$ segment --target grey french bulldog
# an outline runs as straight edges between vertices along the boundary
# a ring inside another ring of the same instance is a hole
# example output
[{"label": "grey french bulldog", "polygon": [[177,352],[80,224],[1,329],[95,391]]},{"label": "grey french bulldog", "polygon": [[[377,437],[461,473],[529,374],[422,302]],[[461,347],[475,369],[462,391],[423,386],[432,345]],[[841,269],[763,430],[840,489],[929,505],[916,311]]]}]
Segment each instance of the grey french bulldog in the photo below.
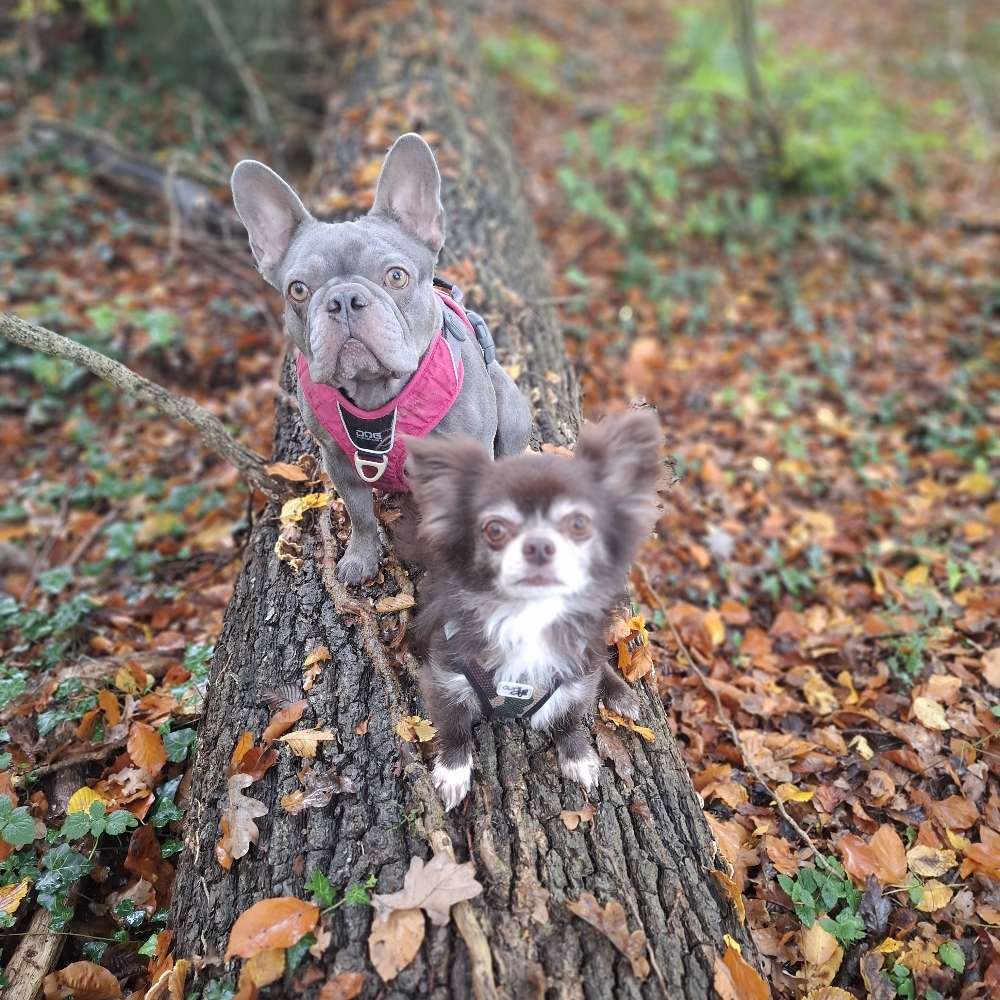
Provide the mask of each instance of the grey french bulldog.
[{"label": "grey french bulldog", "polygon": [[[440,198],[441,178],[431,149],[421,137],[412,133],[401,136],[389,150],[379,175],[373,208],[356,222],[326,223],[313,218],[292,188],[272,170],[258,161],[244,160],[232,172],[234,206],[248,232],[251,249],[262,277],[284,295],[286,331],[303,354],[299,362],[299,404],[306,425],[320,444],[328,472],[349,513],[353,532],[335,571],[342,582],[355,585],[374,576],[379,566],[379,539],[371,492],[390,457],[400,450],[395,400],[426,396],[428,364],[454,365],[453,399],[442,417],[439,412],[430,433],[473,437],[498,457],[521,453],[528,446],[531,424],[529,406],[508,374],[475,337],[457,333],[448,343],[449,354],[438,364],[439,334],[446,326],[455,334],[454,306],[433,289],[434,268],[445,239],[445,217]],[[316,401],[332,391],[338,401],[336,422]],[[353,451],[342,443],[346,431],[351,442],[373,449]],[[406,488],[401,464],[396,479]]]}]

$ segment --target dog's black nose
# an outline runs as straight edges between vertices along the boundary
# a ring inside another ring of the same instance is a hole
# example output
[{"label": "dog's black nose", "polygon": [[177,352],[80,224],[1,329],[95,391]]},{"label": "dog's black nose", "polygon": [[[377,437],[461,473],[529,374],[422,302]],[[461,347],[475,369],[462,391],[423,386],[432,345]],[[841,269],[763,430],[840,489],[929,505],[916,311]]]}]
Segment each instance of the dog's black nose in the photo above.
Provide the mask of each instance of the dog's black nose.
[{"label": "dog's black nose", "polygon": [[329,296],[327,303],[327,309],[330,314],[336,316],[345,316],[352,312],[359,312],[369,305],[369,298],[358,291],[354,290],[335,293]]},{"label": "dog's black nose", "polygon": [[540,566],[544,565],[552,560],[556,551],[554,543],[548,537],[527,537],[522,544],[522,553],[526,561],[531,564]]}]

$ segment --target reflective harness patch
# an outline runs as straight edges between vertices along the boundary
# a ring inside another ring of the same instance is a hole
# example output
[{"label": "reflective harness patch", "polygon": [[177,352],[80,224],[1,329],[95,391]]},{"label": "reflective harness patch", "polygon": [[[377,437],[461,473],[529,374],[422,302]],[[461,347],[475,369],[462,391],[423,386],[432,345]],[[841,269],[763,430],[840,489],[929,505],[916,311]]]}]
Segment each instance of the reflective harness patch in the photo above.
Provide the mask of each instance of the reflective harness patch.
[{"label": "reflective harness patch", "polygon": [[[488,719],[499,718],[521,718],[527,721],[542,708],[561,686],[562,680],[558,679],[552,688],[539,692],[531,685],[519,682],[504,681],[494,684],[493,677],[476,662],[464,662],[461,668],[463,674],[469,682],[479,699],[484,716]],[[449,621],[444,627],[445,638],[450,639],[455,633],[458,627]]]}]

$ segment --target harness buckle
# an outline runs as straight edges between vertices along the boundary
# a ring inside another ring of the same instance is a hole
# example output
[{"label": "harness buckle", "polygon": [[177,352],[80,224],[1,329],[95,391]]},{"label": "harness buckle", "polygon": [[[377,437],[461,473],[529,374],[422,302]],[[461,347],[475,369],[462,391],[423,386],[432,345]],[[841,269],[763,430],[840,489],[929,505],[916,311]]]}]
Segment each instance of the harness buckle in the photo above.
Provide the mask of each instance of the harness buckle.
[{"label": "harness buckle", "polygon": [[360,451],[356,451],[354,458],[355,469],[362,480],[369,485],[378,481],[386,471],[389,463],[389,457],[388,453],[380,455],[376,458],[364,457]]}]

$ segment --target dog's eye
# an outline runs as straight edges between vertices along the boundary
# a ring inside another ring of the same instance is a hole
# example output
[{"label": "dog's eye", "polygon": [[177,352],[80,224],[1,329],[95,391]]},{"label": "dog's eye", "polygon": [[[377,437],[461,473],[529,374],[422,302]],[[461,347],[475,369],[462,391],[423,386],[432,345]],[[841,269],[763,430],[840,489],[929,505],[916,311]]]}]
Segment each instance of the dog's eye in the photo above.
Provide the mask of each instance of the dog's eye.
[{"label": "dog's eye", "polygon": [[302,282],[297,280],[290,283],[288,287],[288,295],[293,301],[302,303],[310,296],[310,289]]},{"label": "dog's eye", "polygon": [[583,540],[590,537],[592,533],[592,521],[587,515],[581,512],[568,514],[562,521],[562,530],[572,538],[576,540]]},{"label": "dog's eye", "polygon": [[505,544],[509,537],[510,533],[509,527],[507,523],[501,519],[494,518],[487,521],[483,527],[483,534],[486,540],[492,547],[497,548]]},{"label": "dog's eye", "polygon": [[408,284],[409,276],[405,270],[399,267],[393,267],[386,272],[385,283],[390,287],[398,290],[403,288]]}]

